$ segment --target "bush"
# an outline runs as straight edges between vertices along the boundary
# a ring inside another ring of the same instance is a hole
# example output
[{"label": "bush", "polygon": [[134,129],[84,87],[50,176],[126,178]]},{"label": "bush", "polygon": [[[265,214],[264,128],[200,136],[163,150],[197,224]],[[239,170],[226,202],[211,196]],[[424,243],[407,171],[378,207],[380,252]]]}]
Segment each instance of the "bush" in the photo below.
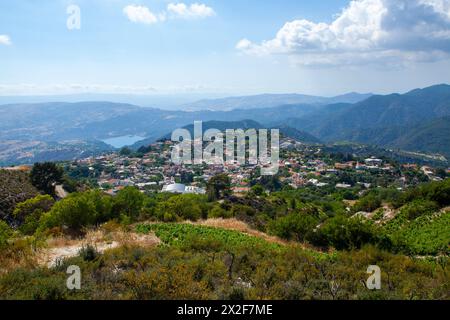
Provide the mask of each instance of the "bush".
[{"label": "bush", "polygon": [[63,300],[67,299],[66,295],[67,289],[65,285],[64,279],[54,277],[50,278],[37,279],[34,285],[31,290],[31,300],[48,300],[52,301],[59,300]]},{"label": "bush", "polygon": [[188,220],[195,221],[203,217],[207,217],[207,210],[205,204],[205,197],[196,195],[176,195],[163,202],[159,202],[156,207],[155,212],[157,219],[168,222],[180,220]]},{"label": "bush", "polygon": [[146,198],[144,194],[140,192],[137,188],[131,187],[127,187],[119,191],[114,199],[114,204],[113,209],[114,216],[119,216],[122,214],[127,216],[131,218],[134,222],[139,216],[143,207],[144,202],[145,198]]},{"label": "bush", "polygon": [[231,216],[237,217],[239,218],[252,217],[256,215],[257,211],[253,208],[249,206],[245,205],[238,204],[234,205],[233,204],[231,211]]},{"label": "bush", "polygon": [[82,193],[75,193],[70,195],[66,198],[56,203],[49,212],[42,215],[39,224],[39,229],[43,230],[56,227],[62,227],[64,226],[74,230],[80,230],[84,227],[95,225],[109,220],[114,218],[111,212],[112,205],[110,197],[105,195],[98,191],[90,191]]},{"label": "bush", "polygon": [[[318,233],[319,233],[316,239],[320,239],[319,241],[325,241],[327,245],[332,246],[339,250],[345,250],[359,248],[365,244],[375,243],[376,241],[375,231],[372,225],[368,222],[359,217],[355,217],[349,218],[342,215],[338,215],[329,219],[319,228]],[[325,243],[318,243],[318,245],[322,245]]]},{"label": "bush", "polygon": [[0,220],[0,248],[1,248],[7,245],[9,240],[13,233],[12,229],[3,221]]},{"label": "bush", "polygon": [[401,198],[394,202],[397,208],[405,204],[414,200],[420,199],[424,199],[436,202],[440,207],[444,207],[450,205],[450,178],[440,182],[431,182],[409,190],[400,197]]},{"label": "bush", "polygon": [[85,261],[93,261],[97,259],[99,255],[99,253],[95,247],[89,244],[87,245],[82,247],[79,252],[79,256]]},{"label": "bush", "polygon": [[401,210],[401,213],[405,215],[405,217],[409,220],[413,220],[423,215],[431,214],[435,212],[439,209],[437,203],[427,200],[419,199],[405,205]]},{"label": "bush", "polygon": [[361,198],[356,204],[354,208],[354,211],[359,211],[372,212],[381,207],[382,203],[381,199],[377,196],[371,193]]},{"label": "bush", "polygon": [[429,192],[429,199],[436,202],[441,206],[444,207],[450,205],[450,179],[447,179],[442,182],[437,183],[433,183],[431,186],[431,190]]},{"label": "bush", "polygon": [[65,284],[65,280],[66,278],[64,274],[55,274],[48,270],[35,269],[33,270],[18,268],[0,277],[0,299],[27,300],[62,300],[67,299],[68,291]]},{"label": "bush", "polygon": [[52,197],[48,195],[40,195],[34,198],[29,199],[17,205],[13,213],[14,218],[18,221],[20,225],[19,229],[22,233],[26,235],[30,235],[34,234],[36,230],[39,226],[39,221],[41,217],[44,213],[49,211],[55,203]]},{"label": "bush", "polygon": [[231,213],[223,208],[219,205],[216,205],[209,211],[208,216],[210,218],[229,218],[233,215]]},{"label": "bush", "polygon": [[289,240],[304,241],[311,238],[311,235],[314,229],[318,222],[316,218],[310,215],[303,213],[291,213],[286,216],[280,218],[273,221],[269,224],[269,231],[273,234],[281,238]]}]

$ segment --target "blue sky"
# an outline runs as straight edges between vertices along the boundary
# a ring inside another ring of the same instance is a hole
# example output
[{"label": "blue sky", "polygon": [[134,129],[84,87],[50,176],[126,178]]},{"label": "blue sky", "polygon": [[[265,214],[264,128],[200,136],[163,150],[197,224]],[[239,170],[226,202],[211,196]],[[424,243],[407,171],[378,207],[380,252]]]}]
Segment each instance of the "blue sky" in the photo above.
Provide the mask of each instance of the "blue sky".
[{"label": "blue sky", "polygon": [[[85,92],[157,94],[178,93],[224,93],[228,94],[285,93],[292,92],[325,95],[333,95],[352,91],[385,93],[410,89],[450,81],[450,0],[323,0],[319,1],[293,0],[200,0],[196,1],[134,0],[2,0],[0,4],[0,95],[31,94],[60,94]],[[81,29],[69,30],[66,25],[69,16],[66,12],[68,5],[78,5],[81,13]]]}]

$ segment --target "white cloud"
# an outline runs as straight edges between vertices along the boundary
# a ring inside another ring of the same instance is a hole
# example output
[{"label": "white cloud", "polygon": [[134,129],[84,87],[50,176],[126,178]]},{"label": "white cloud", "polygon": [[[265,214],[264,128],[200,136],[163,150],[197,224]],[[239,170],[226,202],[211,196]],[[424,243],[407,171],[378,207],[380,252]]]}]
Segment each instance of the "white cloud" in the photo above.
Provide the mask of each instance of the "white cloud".
[{"label": "white cloud", "polygon": [[167,11],[173,16],[177,18],[183,18],[187,19],[198,18],[205,18],[217,15],[216,14],[213,8],[209,7],[204,4],[194,3],[189,6],[183,3],[170,3],[167,7]]},{"label": "white cloud", "polygon": [[159,13],[153,13],[148,7],[139,5],[129,5],[124,8],[123,11],[130,21],[137,23],[152,24],[160,22],[165,22],[168,18],[177,19],[179,18],[184,19],[197,19],[210,17],[216,15],[215,11],[210,7],[203,4],[196,3],[189,5],[182,3],[169,3],[167,7],[167,11],[163,11]]},{"label": "white cloud", "polygon": [[307,65],[341,65],[360,64],[381,62],[404,63],[415,61],[432,61],[450,58],[450,0],[353,0],[335,19],[332,23],[318,23],[306,20],[296,20],[286,23],[278,32],[275,38],[258,44],[246,39],[239,41],[235,48],[245,53],[252,55],[264,55],[283,54],[287,55],[298,64]]},{"label": "white cloud", "polygon": [[152,12],[148,8],[144,6],[132,5],[127,5],[123,10],[124,14],[128,17],[129,20],[136,23],[153,24],[157,23],[160,20],[164,21],[165,20],[164,16],[159,15],[159,16],[156,15]]},{"label": "white cloud", "polygon": [[0,45],[10,45],[12,44],[9,36],[7,35],[0,35]]}]

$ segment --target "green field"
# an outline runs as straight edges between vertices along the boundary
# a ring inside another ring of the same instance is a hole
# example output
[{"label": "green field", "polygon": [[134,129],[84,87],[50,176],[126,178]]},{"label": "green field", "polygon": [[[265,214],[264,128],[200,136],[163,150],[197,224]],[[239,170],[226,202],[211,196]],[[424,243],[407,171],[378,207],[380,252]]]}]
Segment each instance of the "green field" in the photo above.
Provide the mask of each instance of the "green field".
[{"label": "green field", "polygon": [[401,213],[386,225],[387,234],[391,237],[396,247],[404,253],[416,255],[438,255],[442,254],[446,255],[450,254],[450,212],[447,211],[438,215],[427,215],[421,216],[412,221],[408,221]]},{"label": "green field", "polygon": [[162,223],[158,224],[141,224],[137,226],[137,232],[144,233],[154,232],[157,237],[165,244],[172,246],[178,246],[182,247],[195,242],[199,247],[203,244],[213,247],[228,247],[253,246],[271,250],[281,250],[282,246],[275,243],[271,243],[259,238],[241,233],[242,232],[211,227],[188,224],[168,223]]}]

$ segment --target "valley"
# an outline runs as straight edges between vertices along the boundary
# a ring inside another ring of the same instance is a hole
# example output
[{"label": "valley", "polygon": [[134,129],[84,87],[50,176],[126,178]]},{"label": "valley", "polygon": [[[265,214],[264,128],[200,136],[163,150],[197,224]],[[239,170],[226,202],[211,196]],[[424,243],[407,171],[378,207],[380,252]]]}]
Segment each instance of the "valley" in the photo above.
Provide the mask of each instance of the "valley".
[{"label": "valley", "polygon": [[[414,90],[405,94],[358,96],[361,101],[349,103],[348,95],[332,99],[333,104],[326,104],[331,99],[316,99],[314,104],[303,103],[308,100],[297,99],[302,104],[286,104],[272,106],[277,103],[294,102],[285,98],[275,99],[272,105],[257,103],[265,96],[233,98],[228,99],[225,106],[223,101],[209,100],[198,103],[205,110],[187,112],[188,106],[182,106],[180,111],[144,108],[127,104],[103,102],[22,104],[0,106],[0,164],[6,165],[19,164],[29,164],[37,161],[72,160],[88,154],[101,154],[102,152],[114,150],[114,146],[106,143],[120,137],[133,136],[137,139],[123,142],[135,148],[155,142],[175,129],[191,124],[195,121],[212,121],[233,122],[251,119],[260,126],[285,129],[295,138],[303,138],[304,142],[318,142],[333,143],[347,141],[402,151],[440,155],[445,158],[450,156],[449,144],[450,85],[438,85],[419,90]],[[141,141],[135,141],[141,137]]]}]

